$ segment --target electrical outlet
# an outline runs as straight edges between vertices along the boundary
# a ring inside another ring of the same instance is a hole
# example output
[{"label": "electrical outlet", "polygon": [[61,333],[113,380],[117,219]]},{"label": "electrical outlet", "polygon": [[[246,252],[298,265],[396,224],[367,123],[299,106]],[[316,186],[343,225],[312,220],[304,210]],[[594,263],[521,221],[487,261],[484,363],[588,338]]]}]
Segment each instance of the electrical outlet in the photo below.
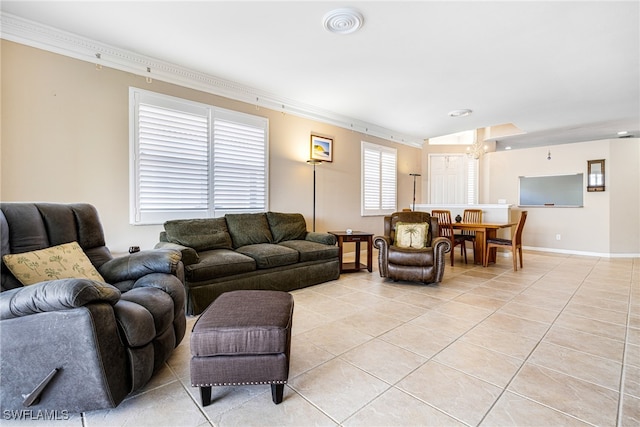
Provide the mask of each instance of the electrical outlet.
[{"label": "electrical outlet", "polygon": [[556,234],[556,240],[559,240],[557,241],[561,240],[561,234]]}]

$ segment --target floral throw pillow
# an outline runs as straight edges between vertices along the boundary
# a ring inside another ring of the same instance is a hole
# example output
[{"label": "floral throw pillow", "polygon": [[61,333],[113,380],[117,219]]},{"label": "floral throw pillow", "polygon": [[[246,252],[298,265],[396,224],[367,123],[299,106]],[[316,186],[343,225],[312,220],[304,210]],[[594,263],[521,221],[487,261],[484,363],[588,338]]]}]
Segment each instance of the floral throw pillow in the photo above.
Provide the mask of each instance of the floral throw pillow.
[{"label": "floral throw pillow", "polygon": [[98,272],[77,242],[64,244],[30,252],[3,255],[2,259],[7,267],[23,285],[29,285],[45,281],[67,278],[85,278],[100,281],[105,281]]},{"label": "floral throw pillow", "polygon": [[395,246],[403,248],[408,248],[421,249],[426,247],[425,243],[428,231],[428,223],[405,223],[399,222],[396,224],[395,235]]}]

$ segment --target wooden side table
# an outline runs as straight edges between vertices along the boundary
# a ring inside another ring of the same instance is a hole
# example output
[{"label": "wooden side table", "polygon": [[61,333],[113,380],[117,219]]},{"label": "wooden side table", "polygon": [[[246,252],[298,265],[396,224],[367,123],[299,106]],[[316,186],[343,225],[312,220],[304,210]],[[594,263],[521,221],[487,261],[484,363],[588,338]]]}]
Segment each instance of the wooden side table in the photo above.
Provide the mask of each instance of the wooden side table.
[{"label": "wooden side table", "polygon": [[[351,272],[355,272],[365,268],[370,272],[372,271],[373,234],[359,231],[354,231],[348,234],[346,231],[329,231],[329,233],[336,236],[339,250],[340,270],[341,273]],[[356,247],[355,256],[355,262],[343,263],[343,244],[351,242],[355,243]],[[367,242],[367,264],[365,265],[360,263],[360,242]]]}]

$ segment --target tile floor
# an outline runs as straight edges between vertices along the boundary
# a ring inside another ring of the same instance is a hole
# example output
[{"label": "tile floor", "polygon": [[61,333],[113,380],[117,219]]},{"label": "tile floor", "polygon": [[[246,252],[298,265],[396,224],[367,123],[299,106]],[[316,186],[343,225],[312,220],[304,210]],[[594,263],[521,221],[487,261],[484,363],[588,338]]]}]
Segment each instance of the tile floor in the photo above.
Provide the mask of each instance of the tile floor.
[{"label": "tile floor", "polygon": [[[55,425],[84,426],[315,426],[640,426],[640,259],[612,259],[526,252],[524,269],[512,272],[510,258],[499,257],[498,264],[486,268],[460,263],[446,269],[444,282],[432,286],[382,280],[376,271],[343,274],[339,280],[293,292],[295,307],[290,377],[282,405],[273,405],[269,386],[213,388],[214,403],[204,408],[200,407],[198,390],[189,385],[189,334],[164,367],[142,391],[124,401],[115,409],[78,414]],[[188,330],[196,319],[189,318]]]}]

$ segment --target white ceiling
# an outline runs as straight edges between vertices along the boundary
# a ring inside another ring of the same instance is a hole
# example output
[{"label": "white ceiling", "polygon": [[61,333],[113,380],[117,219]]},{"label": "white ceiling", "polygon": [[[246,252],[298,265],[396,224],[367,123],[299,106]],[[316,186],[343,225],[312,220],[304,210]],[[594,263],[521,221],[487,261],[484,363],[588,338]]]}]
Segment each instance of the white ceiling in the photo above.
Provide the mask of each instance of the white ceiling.
[{"label": "white ceiling", "polygon": [[[611,138],[624,129],[640,137],[640,1],[535,2],[441,1],[250,2],[242,1],[97,1],[1,1],[1,11],[116,47],[224,79],[306,105],[421,139],[511,122],[527,133],[498,140],[498,150],[507,145],[517,148]],[[327,12],[340,7],[355,7],[365,17],[361,31],[348,35],[330,34],[324,29],[322,19]],[[462,118],[450,118],[447,112],[464,108],[474,110],[472,115]]]}]

